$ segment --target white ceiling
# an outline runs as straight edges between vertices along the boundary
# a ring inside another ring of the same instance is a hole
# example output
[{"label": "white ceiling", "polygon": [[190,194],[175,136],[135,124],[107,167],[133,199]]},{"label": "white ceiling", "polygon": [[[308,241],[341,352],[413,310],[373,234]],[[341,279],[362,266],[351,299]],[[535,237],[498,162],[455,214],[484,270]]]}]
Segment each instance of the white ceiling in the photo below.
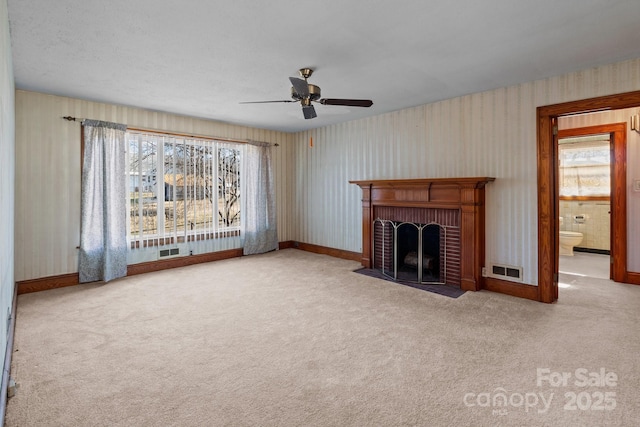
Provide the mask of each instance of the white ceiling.
[{"label": "white ceiling", "polygon": [[[16,88],[90,100],[138,107],[262,128],[289,131],[310,129],[472,93],[543,78],[640,56],[640,5],[638,0],[387,0],[272,0],[268,1],[242,0],[229,1],[183,0],[8,0]],[[302,66],[316,69],[309,81],[321,87],[323,97],[373,99],[371,109],[316,105],[317,118],[305,121],[298,103],[243,104],[239,101],[281,100],[290,98],[289,76],[295,76]]]}]

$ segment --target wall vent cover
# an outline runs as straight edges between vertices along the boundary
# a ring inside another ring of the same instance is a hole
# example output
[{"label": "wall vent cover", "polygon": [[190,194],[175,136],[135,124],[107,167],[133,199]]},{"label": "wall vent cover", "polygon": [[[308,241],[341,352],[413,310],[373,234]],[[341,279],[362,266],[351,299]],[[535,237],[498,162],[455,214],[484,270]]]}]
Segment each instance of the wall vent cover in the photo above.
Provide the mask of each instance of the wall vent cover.
[{"label": "wall vent cover", "polygon": [[513,281],[517,281],[521,282],[523,274],[522,273],[522,267],[518,267],[505,265],[493,264],[491,267],[491,276],[494,277],[501,278]]},{"label": "wall vent cover", "polygon": [[172,248],[168,249],[165,249],[159,250],[159,257],[162,258],[177,256],[180,254],[179,248]]}]

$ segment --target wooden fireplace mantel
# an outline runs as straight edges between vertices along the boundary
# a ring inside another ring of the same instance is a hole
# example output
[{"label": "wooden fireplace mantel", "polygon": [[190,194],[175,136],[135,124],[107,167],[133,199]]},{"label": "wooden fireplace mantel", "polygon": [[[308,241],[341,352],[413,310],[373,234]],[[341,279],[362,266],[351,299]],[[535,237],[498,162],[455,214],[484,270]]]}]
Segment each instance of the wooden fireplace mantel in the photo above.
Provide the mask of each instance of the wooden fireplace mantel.
[{"label": "wooden fireplace mantel", "polygon": [[480,290],[482,278],[481,274],[484,261],[485,223],[485,185],[496,179],[492,177],[463,177],[461,178],[441,178],[382,180],[358,180],[349,182],[362,187],[363,230],[362,265],[368,268],[372,267],[372,227],[375,206],[386,206],[443,209],[458,209],[460,213],[461,259],[461,290]]}]

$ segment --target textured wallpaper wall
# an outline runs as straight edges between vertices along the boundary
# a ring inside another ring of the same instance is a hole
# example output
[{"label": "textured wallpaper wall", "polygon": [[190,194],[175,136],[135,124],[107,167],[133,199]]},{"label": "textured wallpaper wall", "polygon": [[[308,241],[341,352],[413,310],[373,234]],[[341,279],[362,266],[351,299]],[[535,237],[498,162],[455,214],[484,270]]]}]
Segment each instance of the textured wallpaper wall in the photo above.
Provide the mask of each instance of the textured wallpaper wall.
[{"label": "textured wallpaper wall", "polygon": [[[292,162],[289,147],[293,138],[292,134],[250,128],[176,115],[18,90],[16,94],[16,208],[19,213],[16,219],[16,280],[20,281],[77,272],[80,225],[80,123],[63,120],[63,116],[70,116],[103,120],[125,124],[134,127],[244,140],[249,139],[281,144],[273,149],[273,159],[277,185],[276,192],[278,207],[278,231],[280,241],[293,239],[292,228],[294,222],[290,215],[290,189],[291,183],[289,166]],[[158,253],[154,247],[151,254],[138,253],[137,262],[144,261],[147,254],[155,260]]]},{"label": "textured wallpaper wall", "polygon": [[[524,283],[537,285],[537,206],[536,107],[640,89],[640,58],[524,84],[497,89],[295,134],[253,129],[168,114],[22,91],[16,92],[16,212],[16,281],[75,272],[77,268],[77,257],[80,181],[79,125],[61,120],[66,115],[113,121],[134,126],[242,139],[248,138],[281,143],[275,151],[277,182],[279,239],[299,241],[357,252],[361,251],[361,196],[359,187],[349,184],[348,180],[434,177],[493,176],[497,180],[487,186],[486,263],[522,267]],[[629,233],[640,233],[640,205],[636,202],[629,202]],[[629,155],[638,156],[636,147]]]},{"label": "textured wallpaper wall", "polygon": [[[640,58],[542,80],[470,95],[297,134],[295,145],[295,233],[301,241],[354,251],[361,251],[361,220],[360,189],[347,181],[359,179],[388,179],[434,177],[485,176],[496,177],[496,181],[487,185],[486,262],[522,267],[524,283],[537,284],[537,194],[536,107],[630,91],[640,90]],[[630,237],[640,232],[640,213],[637,201],[630,204]],[[311,136],[314,143],[312,148],[307,144]],[[637,165],[640,159],[630,152]],[[640,252],[636,251],[634,257],[640,261]],[[640,265],[636,262],[634,271],[640,271]]]}]

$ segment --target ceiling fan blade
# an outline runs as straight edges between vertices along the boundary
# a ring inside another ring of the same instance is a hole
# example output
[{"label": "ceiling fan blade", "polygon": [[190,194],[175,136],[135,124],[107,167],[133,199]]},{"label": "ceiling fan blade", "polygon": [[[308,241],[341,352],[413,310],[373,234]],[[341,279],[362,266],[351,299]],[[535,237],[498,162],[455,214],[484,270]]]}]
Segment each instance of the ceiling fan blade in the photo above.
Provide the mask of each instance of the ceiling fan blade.
[{"label": "ceiling fan blade", "polygon": [[238,102],[241,104],[246,104],[265,103],[284,103],[297,102],[294,100],[273,100],[271,101],[256,101]]},{"label": "ceiling fan blade", "polygon": [[324,98],[318,101],[320,103],[324,105],[352,106],[353,107],[369,107],[373,105],[373,101],[369,100],[344,99],[343,99]]},{"label": "ceiling fan blade", "polygon": [[295,91],[300,97],[304,98],[309,96],[309,90],[308,83],[304,80],[298,78],[292,77],[289,78],[293,86]]},{"label": "ceiling fan blade", "polygon": [[313,105],[308,105],[310,106],[302,106],[302,108],[303,114],[305,119],[311,119],[317,117],[317,115],[315,109]]}]

